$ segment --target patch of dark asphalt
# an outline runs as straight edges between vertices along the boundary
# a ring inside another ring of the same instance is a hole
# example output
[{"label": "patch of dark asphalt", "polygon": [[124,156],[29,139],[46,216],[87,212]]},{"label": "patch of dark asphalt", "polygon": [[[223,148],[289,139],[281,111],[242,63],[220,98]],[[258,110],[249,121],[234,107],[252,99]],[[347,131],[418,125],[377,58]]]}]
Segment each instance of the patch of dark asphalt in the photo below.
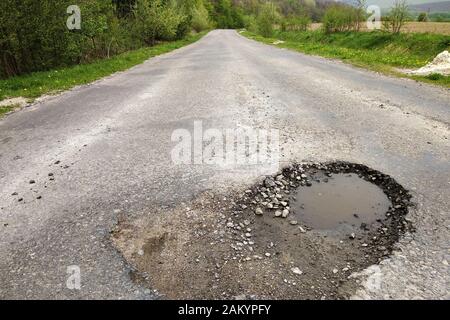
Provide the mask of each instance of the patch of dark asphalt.
[{"label": "patch of dark asphalt", "polygon": [[[135,271],[132,278],[142,284],[158,291],[163,298],[184,298],[313,299],[345,299],[356,284],[350,275],[380,261],[389,256],[400,236],[406,231],[414,231],[405,217],[411,204],[411,195],[390,176],[362,165],[342,162],[320,164],[314,163],[294,164],[284,168],[279,174],[265,178],[245,191],[237,191],[233,194],[220,194],[204,193],[190,203],[171,209],[156,209],[147,216],[130,221],[121,221],[112,232],[112,238],[115,245]],[[319,183],[325,184],[338,175],[349,175],[362,179],[381,190],[390,203],[385,214],[378,214],[376,219],[366,220],[361,215],[361,224],[343,222],[335,228],[316,229],[302,221],[294,203],[301,192]],[[345,283],[345,291],[339,290]]]}]

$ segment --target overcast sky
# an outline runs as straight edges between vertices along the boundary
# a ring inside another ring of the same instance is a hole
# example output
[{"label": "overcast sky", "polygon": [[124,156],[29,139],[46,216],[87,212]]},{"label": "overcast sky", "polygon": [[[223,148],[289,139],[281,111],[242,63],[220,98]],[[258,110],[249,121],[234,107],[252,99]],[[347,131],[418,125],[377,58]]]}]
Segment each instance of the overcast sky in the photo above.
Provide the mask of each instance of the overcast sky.
[{"label": "overcast sky", "polygon": [[[368,5],[375,4],[379,5],[381,7],[389,7],[393,4],[394,0],[367,0],[367,3]],[[450,1],[448,0],[407,0],[408,4],[416,4],[433,3],[437,2]]]}]

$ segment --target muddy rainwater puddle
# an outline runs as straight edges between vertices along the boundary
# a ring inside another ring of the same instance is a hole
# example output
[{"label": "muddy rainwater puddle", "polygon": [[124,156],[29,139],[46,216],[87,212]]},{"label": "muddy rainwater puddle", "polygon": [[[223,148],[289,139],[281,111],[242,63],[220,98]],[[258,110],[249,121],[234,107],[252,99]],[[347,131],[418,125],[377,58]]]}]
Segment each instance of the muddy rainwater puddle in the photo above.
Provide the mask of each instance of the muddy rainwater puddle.
[{"label": "muddy rainwater puddle", "polygon": [[363,223],[368,225],[374,222],[379,218],[383,218],[391,203],[383,191],[375,185],[361,178],[356,174],[333,174],[326,183],[320,178],[321,183],[313,181],[311,187],[299,187],[294,194],[295,200],[291,200],[291,206],[299,220],[312,228],[328,230],[337,229],[343,226],[349,226],[360,227]]}]

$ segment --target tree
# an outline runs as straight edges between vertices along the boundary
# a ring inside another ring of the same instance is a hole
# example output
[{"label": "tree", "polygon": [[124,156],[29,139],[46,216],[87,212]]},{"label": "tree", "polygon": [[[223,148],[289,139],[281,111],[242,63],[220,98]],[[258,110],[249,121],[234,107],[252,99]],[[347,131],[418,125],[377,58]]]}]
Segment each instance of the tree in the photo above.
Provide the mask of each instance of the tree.
[{"label": "tree", "polygon": [[417,21],[420,22],[427,22],[428,20],[428,16],[426,12],[421,12],[418,17]]},{"label": "tree", "polygon": [[389,30],[394,33],[400,33],[401,30],[409,16],[408,6],[406,0],[395,0],[393,7],[390,10],[387,16],[384,21],[384,25],[385,29]]},{"label": "tree", "polygon": [[356,8],[355,12],[356,20],[356,25],[355,27],[356,31],[359,31],[361,27],[362,22],[366,19],[367,19],[366,9],[366,5],[367,1],[365,0],[356,0]]}]

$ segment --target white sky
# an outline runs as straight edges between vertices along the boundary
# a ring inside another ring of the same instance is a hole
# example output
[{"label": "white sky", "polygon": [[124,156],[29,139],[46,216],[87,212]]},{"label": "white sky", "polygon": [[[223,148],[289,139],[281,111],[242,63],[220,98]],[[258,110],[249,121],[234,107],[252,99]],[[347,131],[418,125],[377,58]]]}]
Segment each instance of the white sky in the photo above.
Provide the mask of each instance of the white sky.
[{"label": "white sky", "polygon": [[[368,5],[375,4],[379,5],[381,7],[389,7],[393,4],[394,0],[367,0],[367,3]],[[431,3],[447,1],[449,0],[407,0],[407,3],[410,4],[418,4]]]}]

